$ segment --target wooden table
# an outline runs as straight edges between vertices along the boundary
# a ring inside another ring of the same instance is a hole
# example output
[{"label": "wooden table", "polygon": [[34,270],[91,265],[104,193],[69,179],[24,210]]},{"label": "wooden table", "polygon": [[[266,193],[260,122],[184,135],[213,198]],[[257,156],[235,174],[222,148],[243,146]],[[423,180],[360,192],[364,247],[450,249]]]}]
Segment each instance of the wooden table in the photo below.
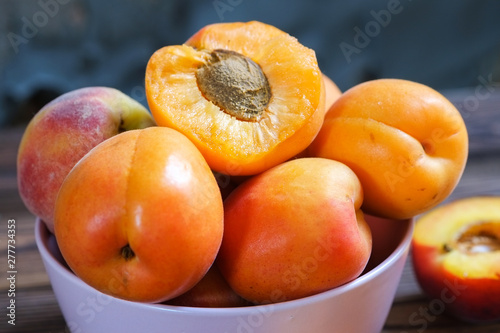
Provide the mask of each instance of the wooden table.
[{"label": "wooden table", "polygon": [[[16,156],[18,145],[25,127],[0,129],[0,322],[0,332],[49,332],[53,333],[68,332],[65,322],[52,290],[35,243],[33,230],[35,217],[26,210],[18,195],[16,177]],[[457,188],[448,200],[461,197],[483,194],[493,194],[500,195],[500,87],[487,87],[478,82],[478,86],[474,88],[445,92],[446,96],[459,108],[466,122],[470,137],[470,157],[464,174]],[[430,309],[431,301],[422,294],[415,280],[410,260],[408,260],[397,293],[396,298],[387,319],[383,332],[388,333],[421,332],[431,333],[440,332],[471,332],[475,333],[500,332],[500,323],[480,326],[466,324]],[[9,301],[8,293],[9,285],[5,275],[7,271],[7,224],[9,219],[15,220],[16,228],[16,265],[17,271],[15,288],[16,312],[16,326],[7,325],[6,307]]]}]

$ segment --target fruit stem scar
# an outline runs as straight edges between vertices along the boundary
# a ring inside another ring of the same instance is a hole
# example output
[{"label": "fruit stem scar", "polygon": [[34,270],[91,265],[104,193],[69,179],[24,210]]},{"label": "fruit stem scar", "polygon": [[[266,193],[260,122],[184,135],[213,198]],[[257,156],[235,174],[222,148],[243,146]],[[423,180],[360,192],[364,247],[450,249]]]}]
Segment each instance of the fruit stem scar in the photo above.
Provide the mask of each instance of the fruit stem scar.
[{"label": "fruit stem scar", "polygon": [[129,244],[128,244],[121,248],[121,249],[120,253],[123,258],[127,261],[128,261],[135,257],[135,254],[131,248]]},{"label": "fruit stem scar", "polygon": [[122,118],[121,117],[120,122],[118,129],[118,132],[121,133],[126,131],[126,129],[124,125],[124,119]]},{"label": "fruit stem scar", "polygon": [[235,51],[220,49],[216,49],[211,52],[208,61],[197,69],[196,76],[198,86],[204,97],[230,115],[242,121],[258,121],[262,115],[271,98],[271,89],[267,78],[259,65],[249,58]]}]

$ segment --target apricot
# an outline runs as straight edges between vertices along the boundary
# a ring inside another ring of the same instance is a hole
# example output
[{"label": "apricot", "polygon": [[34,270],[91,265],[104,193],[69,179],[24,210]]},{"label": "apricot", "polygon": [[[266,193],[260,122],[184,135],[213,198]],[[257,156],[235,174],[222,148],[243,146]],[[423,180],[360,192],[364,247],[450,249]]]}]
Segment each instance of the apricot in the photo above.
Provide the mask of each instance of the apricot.
[{"label": "apricot", "polygon": [[55,234],[61,253],[73,272],[85,282],[101,292],[127,300],[147,302],[162,302],[185,293],[201,280],[213,264],[221,243],[223,232],[223,208],[221,195],[216,181],[209,167],[196,147],[183,135],[175,130],[163,127],[151,127],[146,129],[123,132],[101,143],[84,156],[70,172],[64,181],[57,197],[55,208]]},{"label": "apricot", "polygon": [[319,158],[299,158],[283,163],[249,179],[234,190],[224,202],[224,232],[223,241],[216,262],[221,272],[233,290],[242,297],[256,304],[274,303],[312,295],[341,285],[358,277],[366,266],[371,253],[371,232],[360,209],[363,198],[361,184],[353,171],[340,162]]},{"label": "apricot", "polygon": [[351,88],[342,94],[327,112],[323,126],[318,135],[307,150],[308,155],[333,159],[344,163],[352,169],[360,179],[364,192],[363,208],[365,212],[387,218],[406,219],[427,211],[447,198],[456,186],[464,170],[468,154],[468,139],[466,127],[460,113],[444,96],[428,86],[407,80],[393,79],[380,79],[362,83]]},{"label": "apricot", "polygon": [[41,218],[51,232],[54,232],[53,221],[54,207],[57,194],[64,179],[74,165],[91,149],[103,141],[123,131],[154,126],[155,122],[147,109],[139,103],[120,91],[110,87],[85,87],[63,94],[46,105],[32,118],[25,130],[18,150],[17,163],[18,186],[20,195],[26,207],[35,215]]},{"label": "apricot", "polygon": [[248,306],[252,305],[251,303],[242,298],[233,291],[218,269],[217,265],[214,264],[209,270],[199,283],[185,293],[164,303],[170,305],[196,307],[231,307]]},{"label": "apricot", "polygon": [[478,196],[459,199],[442,205],[424,214],[417,219],[412,244],[412,261],[417,280],[425,293],[431,298],[440,300],[443,306],[448,313],[461,320],[472,322],[485,322],[500,321],[500,196]]},{"label": "apricot", "polygon": [[317,134],[322,124],[325,110],[325,100],[324,83],[314,51],[302,45],[293,37],[275,27],[254,21],[246,23],[220,23],[206,26],[193,35],[184,45],[166,46],[156,51],[151,57],[147,65],[145,81],[148,104],[158,125],[171,127],[185,134],[199,149],[213,170],[230,175],[251,175],[259,173],[287,160],[306,148]]},{"label": "apricot", "polygon": [[325,87],[325,107],[326,113],[335,101],[339,98],[342,93],[342,92],[335,82],[327,76],[328,75],[323,74],[323,78]]}]

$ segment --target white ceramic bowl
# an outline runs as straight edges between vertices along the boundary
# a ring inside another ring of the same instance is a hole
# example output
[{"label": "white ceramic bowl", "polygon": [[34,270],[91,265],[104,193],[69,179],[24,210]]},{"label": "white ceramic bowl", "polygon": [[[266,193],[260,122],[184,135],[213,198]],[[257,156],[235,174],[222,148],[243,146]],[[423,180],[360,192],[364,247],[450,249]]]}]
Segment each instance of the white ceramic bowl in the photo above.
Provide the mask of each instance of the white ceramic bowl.
[{"label": "white ceramic bowl", "polygon": [[233,308],[195,308],[131,302],[115,298],[101,293],[84,283],[67,268],[59,252],[54,236],[48,232],[43,222],[37,220],[35,229],[36,241],[55,294],[67,324],[72,332],[85,333],[115,332],[128,333],[148,332],[209,333],[303,333],[307,332],[322,333],[367,333],[371,332],[379,333],[382,329],[394,298],[408,252],[413,231],[413,220],[396,221],[367,217],[373,233],[373,247],[372,256],[364,273],[355,280],[337,288],[309,297],[275,304]]}]

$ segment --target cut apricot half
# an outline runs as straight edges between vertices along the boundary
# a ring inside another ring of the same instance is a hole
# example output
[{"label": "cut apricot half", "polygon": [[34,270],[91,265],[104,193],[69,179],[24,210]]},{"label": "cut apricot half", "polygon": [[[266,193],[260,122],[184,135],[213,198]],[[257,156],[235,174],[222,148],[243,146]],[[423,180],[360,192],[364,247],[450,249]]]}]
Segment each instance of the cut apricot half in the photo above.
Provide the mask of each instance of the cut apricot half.
[{"label": "cut apricot half", "polygon": [[184,44],[163,47],[152,55],[147,65],[145,83],[148,104],[158,125],[174,128],[188,137],[199,149],[213,170],[230,175],[250,175],[259,173],[291,158],[306,148],[316,136],[322,126],[325,110],[325,97],[324,84],[314,51],[300,44],[297,39],[277,28],[257,21],[247,22],[209,24],[196,33]]}]

